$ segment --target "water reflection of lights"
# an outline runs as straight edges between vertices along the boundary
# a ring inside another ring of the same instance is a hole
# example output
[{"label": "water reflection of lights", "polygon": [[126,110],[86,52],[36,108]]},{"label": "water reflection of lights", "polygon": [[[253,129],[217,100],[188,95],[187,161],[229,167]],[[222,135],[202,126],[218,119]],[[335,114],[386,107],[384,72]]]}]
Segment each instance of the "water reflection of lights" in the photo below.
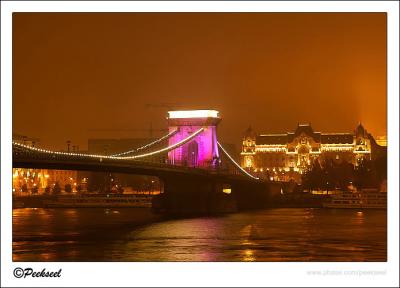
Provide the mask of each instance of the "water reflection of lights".
[{"label": "water reflection of lights", "polygon": [[240,235],[243,237],[248,238],[250,236],[252,225],[247,225],[240,230]]},{"label": "water reflection of lights", "polygon": [[247,249],[245,250],[244,251],[243,261],[249,262],[254,261],[257,259],[255,258],[253,250],[249,249]]},{"label": "water reflection of lights", "polygon": [[42,261],[50,261],[54,258],[54,254],[48,253],[44,253],[40,255]]},{"label": "water reflection of lights", "polygon": [[305,219],[310,220],[314,218],[314,213],[313,208],[309,208],[311,209],[306,209],[304,216]]},{"label": "water reflection of lights", "polygon": [[68,209],[64,211],[67,216],[76,216],[78,214],[77,209]]},{"label": "water reflection of lights", "polygon": [[[77,257],[79,254],[77,250],[73,249],[69,249],[67,253],[66,252],[66,256],[70,259],[73,259]],[[73,241],[66,241],[68,242],[72,242],[73,244]]]},{"label": "water reflection of lights", "polygon": [[364,213],[361,211],[357,211],[355,215],[355,217],[353,217],[352,222],[359,226],[360,225],[364,223]]},{"label": "water reflection of lights", "polygon": [[[49,221],[42,221],[42,209],[13,209],[13,261],[20,261],[151,261],[289,261],[348,261],[386,261],[386,213],[381,211],[355,210],[302,209],[264,211],[260,213],[250,213],[214,218],[174,219],[126,229],[128,227],[108,229],[108,227],[116,227],[140,215],[137,210],[117,208],[107,209],[47,209],[52,215]],[[121,214],[112,214],[117,210]]]}]

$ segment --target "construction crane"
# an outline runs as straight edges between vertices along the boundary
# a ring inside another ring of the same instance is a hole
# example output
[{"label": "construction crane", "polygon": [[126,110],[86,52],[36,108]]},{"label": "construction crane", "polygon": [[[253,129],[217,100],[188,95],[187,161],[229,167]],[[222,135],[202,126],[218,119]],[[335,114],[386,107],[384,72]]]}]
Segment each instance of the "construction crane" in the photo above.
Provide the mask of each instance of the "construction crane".
[{"label": "construction crane", "polygon": [[165,108],[169,110],[173,110],[179,107],[183,107],[181,106],[184,104],[178,103],[162,102],[164,103],[149,103],[144,106],[147,108]]},{"label": "construction crane", "polygon": [[149,132],[149,137],[152,138],[153,138],[153,133],[154,131],[161,132],[165,132],[169,130],[167,128],[161,129],[153,129],[151,122],[150,124],[150,128],[148,129],[139,129],[123,128],[119,129],[111,128],[96,128],[88,129],[89,132],[131,132],[129,131],[141,132],[146,131],[144,132]]},{"label": "construction crane", "polygon": [[[182,107],[184,105],[181,103],[176,103],[166,102],[162,102],[160,103],[148,103],[144,106],[148,109],[149,108],[163,108],[169,110],[174,110],[178,108],[178,107]],[[152,122],[150,122],[150,129],[152,129]]]},{"label": "construction crane", "polygon": [[[153,137],[155,131],[160,132],[165,132],[169,130],[167,129],[155,129],[153,128],[153,124],[151,121],[149,124],[150,127],[147,129],[132,129],[128,128],[124,129],[117,129],[113,128],[105,129],[88,129],[88,131],[93,132],[113,132],[117,131],[121,132],[121,131],[125,132],[136,131],[148,131],[149,133],[150,138],[154,138]],[[179,103],[164,102],[160,103],[147,103],[144,108],[162,108],[170,110],[173,110],[177,108],[182,106],[183,105]]]}]

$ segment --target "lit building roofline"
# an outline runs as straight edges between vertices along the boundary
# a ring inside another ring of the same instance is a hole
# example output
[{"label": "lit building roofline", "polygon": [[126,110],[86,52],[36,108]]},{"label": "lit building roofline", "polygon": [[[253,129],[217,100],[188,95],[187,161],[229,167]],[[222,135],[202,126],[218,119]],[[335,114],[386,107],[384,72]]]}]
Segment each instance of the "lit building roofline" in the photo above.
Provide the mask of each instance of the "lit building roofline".
[{"label": "lit building roofline", "polygon": [[287,136],[287,134],[260,134],[262,135],[258,135],[261,136]]},{"label": "lit building roofline", "polygon": [[171,119],[182,119],[201,118],[219,118],[219,112],[216,110],[179,110],[177,111],[168,111],[168,118]]},{"label": "lit building roofline", "polygon": [[352,133],[321,133],[321,135],[353,135],[351,136],[355,135]]}]

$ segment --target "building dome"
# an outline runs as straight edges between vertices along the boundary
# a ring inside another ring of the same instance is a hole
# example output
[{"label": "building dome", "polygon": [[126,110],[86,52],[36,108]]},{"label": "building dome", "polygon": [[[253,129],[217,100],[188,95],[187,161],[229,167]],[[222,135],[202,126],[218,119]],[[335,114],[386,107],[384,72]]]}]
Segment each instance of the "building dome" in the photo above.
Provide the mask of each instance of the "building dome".
[{"label": "building dome", "polygon": [[246,130],[244,134],[244,138],[247,139],[249,138],[254,139],[256,138],[256,134],[252,128],[251,127],[250,125]]},{"label": "building dome", "polygon": [[355,133],[355,135],[360,136],[364,136],[366,134],[366,130],[365,129],[361,123],[361,121],[356,128]]}]

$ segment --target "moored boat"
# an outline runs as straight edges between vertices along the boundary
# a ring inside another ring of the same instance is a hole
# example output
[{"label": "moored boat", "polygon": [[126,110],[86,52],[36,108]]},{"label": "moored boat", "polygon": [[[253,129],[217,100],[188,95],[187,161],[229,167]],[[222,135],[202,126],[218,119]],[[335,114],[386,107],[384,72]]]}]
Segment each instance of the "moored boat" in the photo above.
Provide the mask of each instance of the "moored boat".
[{"label": "moored boat", "polygon": [[323,207],[328,208],[335,208],[372,209],[387,209],[387,192],[380,192],[376,189],[363,189],[357,192],[339,191],[332,195],[328,200],[323,203]]},{"label": "moored boat", "polygon": [[109,193],[111,194],[75,195],[65,195],[59,196],[54,200],[49,201],[45,203],[45,206],[49,208],[70,208],[87,207],[91,207],[95,208],[98,207],[102,208],[115,207],[143,207],[150,208],[152,196],[148,195],[122,194],[115,194]]}]

